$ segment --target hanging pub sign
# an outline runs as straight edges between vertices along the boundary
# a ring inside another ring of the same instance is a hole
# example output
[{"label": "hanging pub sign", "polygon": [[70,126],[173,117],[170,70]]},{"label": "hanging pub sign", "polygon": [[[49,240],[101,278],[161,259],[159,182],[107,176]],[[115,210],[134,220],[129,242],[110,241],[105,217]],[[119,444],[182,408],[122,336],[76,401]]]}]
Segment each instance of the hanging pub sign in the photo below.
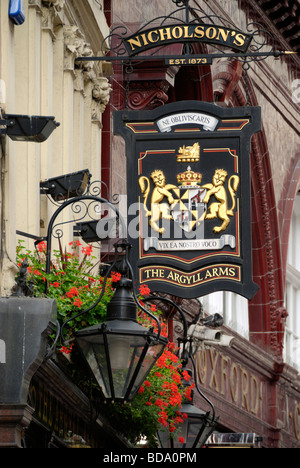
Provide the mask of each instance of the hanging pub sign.
[{"label": "hanging pub sign", "polygon": [[129,56],[139,54],[155,47],[162,47],[171,44],[189,42],[203,42],[207,44],[211,44],[228,47],[239,52],[245,53],[247,50],[254,36],[245,33],[240,30],[209,24],[178,24],[156,27],[136,33],[123,39],[123,43],[127,51]]},{"label": "hanging pub sign", "polygon": [[170,103],[151,111],[122,111],[114,113],[114,133],[125,138],[127,161],[127,181],[128,237],[132,246],[131,261],[135,268],[138,285],[148,285],[152,291],[164,292],[183,298],[194,298],[219,290],[229,290],[251,299],[257,291],[257,286],[252,279],[250,188],[250,137],[261,129],[260,107],[231,108],[225,109],[209,103],[194,101]]}]

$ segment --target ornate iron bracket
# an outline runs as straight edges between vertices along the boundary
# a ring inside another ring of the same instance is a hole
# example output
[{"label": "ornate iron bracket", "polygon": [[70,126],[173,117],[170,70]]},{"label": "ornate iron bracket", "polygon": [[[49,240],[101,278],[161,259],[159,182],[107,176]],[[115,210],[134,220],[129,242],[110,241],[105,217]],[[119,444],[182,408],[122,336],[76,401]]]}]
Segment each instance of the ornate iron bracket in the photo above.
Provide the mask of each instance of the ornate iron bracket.
[{"label": "ornate iron bracket", "polygon": [[[284,55],[297,53],[292,51],[280,51],[275,49],[275,40],[270,33],[257,23],[248,23],[246,32],[241,30],[229,20],[220,16],[205,14],[202,10],[190,7],[190,0],[171,0],[179,8],[166,16],[156,17],[143,26],[132,35],[124,25],[113,28],[108,36],[103,40],[100,56],[90,57],[77,57],[76,62],[93,61],[122,62],[127,66],[144,61],[163,60],[168,64],[184,65],[211,64],[213,59],[226,58],[234,59],[242,62],[244,68],[248,69],[251,62],[264,60],[269,57],[277,58]],[[183,44],[182,55],[175,55],[155,53],[156,49],[162,50],[166,45],[174,43]],[[192,42],[201,42],[209,45],[215,49],[215,53],[201,54],[192,54]],[[150,55],[142,55],[144,50],[153,50]],[[231,53],[224,51],[226,47],[231,49]]]}]

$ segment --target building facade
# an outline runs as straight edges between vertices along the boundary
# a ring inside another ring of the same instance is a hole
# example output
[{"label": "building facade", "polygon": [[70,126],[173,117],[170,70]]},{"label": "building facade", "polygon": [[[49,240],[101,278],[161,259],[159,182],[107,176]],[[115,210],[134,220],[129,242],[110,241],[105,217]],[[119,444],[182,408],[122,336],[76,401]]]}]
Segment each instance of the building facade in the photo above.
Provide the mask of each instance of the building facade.
[{"label": "building facade", "polygon": [[[1,119],[5,122],[5,115],[53,116],[60,125],[46,142],[40,143],[14,141],[5,135],[1,137],[1,269],[0,279],[1,297],[6,298],[11,296],[18,267],[15,262],[17,241],[22,240],[28,249],[34,250],[34,239],[17,235],[17,231],[32,235],[35,239],[46,234],[48,222],[57,207],[53,199],[40,193],[40,181],[89,168],[94,180],[101,180],[103,114],[110,97],[111,87],[101,64],[92,61],[78,66],[75,61],[78,56],[96,56],[109,30],[105,14],[103,1],[27,0],[19,2],[21,22],[9,15],[11,5],[9,0],[4,0],[0,6],[0,37],[1,59],[0,71],[1,97]],[[27,369],[30,377],[22,375],[20,390],[25,384],[25,391],[15,395],[1,394],[0,447],[31,447],[64,446],[52,438],[50,429],[56,418],[56,432],[62,440],[69,431],[82,434],[86,439],[94,416],[90,412],[89,401],[61,374],[37,378],[38,383],[31,382],[32,372]],[[13,352],[13,345],[3,334],[10,327],[8,318],[3,321],[1,327],[1,388],[8,387],[9,377],[13,378],[14,370],[6,370],[11,365],[10,357]],[[25,442],[24,430],[31,424],[32,418],[40,423],[37,430],[34,421]],[[101,433],[95,446],[101,445],[109,432]],[[66,242],[73,240],[72,231],[67,231]],[[57,381],[57,387],[50,389],[49,381]],[[64,395],[61,399],[61,385],[65,386]],[[98,421],[95,426],[96,434],[101,426]],[[21,333],[20,340],[26,341],[25,335]],[[28,409],[30,401],[35,410]],[[6,306],[2,304],[2,315]],[[19,387],[16,378],[15,387]],[[54,365],[53,372],[58,371]],[[80,407],[80,414],[76,411]]]},{"label": "building facade", "polygon": [[[214,24],[229,22],[243,31],[251,31],[251,23],[260,23],[258,42],[266,35],[268,47],[298,53],[254,61],[244,66],[240,60],[225,57],[212,60],[212,65],[186,66],[167,64],[159,55],[165,53],[182,56],[183,44],[169,45],[165,51],[156,51],[157,60],[135,62],[129,65],[122,62],[89,61],[77,62],[76,58],[98,56],[111,46],[106,39],[114,28],[123,26],[130,35],[155,18],[169,16],[182,2],[169,0],[24,0],[25,21],[17,26],[9,16],[9,0],[2,0],[0,6],[0,104],[2,115],[13,114],[53,116],[60,125],[43,144],[13,141],[3,135],[1,142],[1,258],[0,285],[2,298],[11,297],[17,271],[15,253],[20,231],[36,236],[44,236],[55,207],[49,198],[40,194],[40,180],[89,168],[94,180],[102,180],[108,188],[107,197],[127,194],[125,145],[122,138],[113,134],[113,112],[121,110],[150,110],[172,102],[198,100],[224,107],[260,106],[262,110],[262,130],[253,136],[251,148],[251,190],[253,279],[260,289],[251,301],[231,293],[221,291],[192,301],[185,299],[181,304],[190,323],[199,312],[199,300],[207,314],[218,312],[224,316],[224,330],[235,337],[231,348],[211,347],[199,350],[196,357],[197,377],[202,390],[213,403],[219,418],[217,432],[256,433],[265,448],[300,448],[300,322],[297,312],[299,300],[300,272],[298,253],[300,163],[299,158],[300,98],[299,69],[299,1],[274,3],[263,0],[190,0],[190,16],[195,19],[200,12]],[[51,359],[44,363],[40,356],[35,368],[22,377],[22,400],[0,400],[0,446],[67,447],[60,434],[70,430],[97,448],[126,447],[126,443],[101,415],[93,413],[87,397],[65,377],[60,367]],[[9,346],[0,331],[0,372],[6,366]],[[194,43],[193,54],[215,53],[211,45]],[[33,249],[33,241],[25,236],[26,247]],[[202,410],[207,408],[199,397],[195,402]],[[72,231],[67,231],[67,242],[73,240]],[[28,431],[25,442],[24,427]]]},{"label": "building facade", "polygon": [[[112,110],[128,109],[133,110],[151,109],[175,101],[200,100],[227,107],[260,106],[262,110],[262,131],[252,137],[251,153],[252,260],[254,281],[259,285],[259,291],[251,301],[229,292],[217,292],[200,299],[207,313],[222,313],[228,331],[236,337],[230,348],[210,348],[199,352],[197,358],[199,380],[220,415],[220,432],[253,432],[263,437],[265,447],[299,447],[299,322],[297,311],[297,230],[299,135],[299,100],[296,95],[299,91],[299,57],[295,54],[277,60],[273,58],[251,62],[246,70],[238,60],[223,58],[213,60],[212,66],[166,66],[163,60],[140,63],[130,68],[115,67],[111,105]],[[265,29],[278,50],[299,51],[299,28],[296,23],[299,16],[299,2],[270,3],[262,0],[252,1],[234,1],[190,2],[190,14],[193,19],[202,15],[213,16],[213,24],[226,24],[226,19],[244,31],[252,30],[250,23],[259,23],[262,36]],[[143,2],[133,1],[129,8],[119,1],[113,1],[111,13],[112,27],[125,26],[130,35],[152,20],[169,15],[175,10],[175,2]],[[111,187],[115,192],[126,193],[124,144],[120,137],[112,137],[113,154]],[[212,52],[210,46],[194,44],[193,53],[198,54]],[[170,46],[164,49],[165,54],[181,54],[183,46]],[[194,302],[195,310],[190,319],[197,315],[200,307]],[[185,312],[191,312],[191,301]]]}]

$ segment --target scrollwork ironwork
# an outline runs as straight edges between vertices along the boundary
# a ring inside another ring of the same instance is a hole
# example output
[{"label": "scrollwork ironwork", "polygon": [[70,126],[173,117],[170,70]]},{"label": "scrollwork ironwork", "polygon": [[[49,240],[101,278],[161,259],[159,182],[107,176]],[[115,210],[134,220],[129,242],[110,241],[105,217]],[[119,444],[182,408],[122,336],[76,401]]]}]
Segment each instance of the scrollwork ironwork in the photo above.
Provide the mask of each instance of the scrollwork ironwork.
[{"label": "scrollwork ironwork", "polygon": [[[247,52],[238,51],[234,53],[233,51],[227,52],[223,49],[230,47],[228,44],[219,44],[209,43],[216,52],[200,55],[209,59],[230,57],[243,62],[244,70],[252,62],[264,60],[269,56],[273,56],[277,57],[286,53],[285,51],[279,51],[274,50],[275,40],[271,33],[258,23],[253,22],[247,25],[247,32],[252,38],[249,46]],[[232,28],[233,32],[245,33],[228,19],[217,15],[208,15],[198,8],[190,7],[189,0],[172,0],[172,3],[179,8],[167,15],[157,17],[147,22],[135,32],[136,36],[141,35],[152,27],[158,28],[163,26],[172,25],[205,25],[207,23],[220,28]],[[118,60],[124,63],[127,68],[131,66],[132,61],[143,60],[153,60],[160,57],[153,52],[145,56],[138,54],[128,55],[128,51],[125,45],[125,39],[131,36],[132,32],[127,29],[124,25],[114,27],[108,36],[104,39],[101,50],[102,56],[92,58],[95,60],[106,60],[110,61]],[[192,55],[187,53],[188,47],[182,52],[186,58]],[[192,37],[189,43],[185,37],[184,43],[192,44]],[[153,48],[158,46],[165,47],[158,44],[153,44]],[[78,60],[87,60],[83,57],[79,57]],[[172,56],[167,58],[176,58]]]},{"label": "scrollwork ironwork", "polygon": [[181,7],[187,5],[185,4],[189,4],[189,0],[172,0],[173,3],[177,5],[175,6]]},{"label": "scrollwork ironwork", "polygon": [[[47,235],[45,238],[47,244],[46,267],[46,273],[50,273],[51,258],[52,252],[52,239],[60,240],[64,234],[64,228],[69,225],[80,226],[80,223],[94,223],[106,218],[107,212],[114,213],[115,223],[116,228],[122,238],[126,238],[126,228],[125,223],[117,207],[118,200],[114,198],[113,202],[101,196],[101,190],[104,186],[108,193],[108,186],[102,181],[94,181],[87,186],[84,194],[63,201],[56,204],[57,208],[50,220],[47,231]],[[98,242],[105,240],[99,237]],[[46,284],[46,292],[48,286]]]}]

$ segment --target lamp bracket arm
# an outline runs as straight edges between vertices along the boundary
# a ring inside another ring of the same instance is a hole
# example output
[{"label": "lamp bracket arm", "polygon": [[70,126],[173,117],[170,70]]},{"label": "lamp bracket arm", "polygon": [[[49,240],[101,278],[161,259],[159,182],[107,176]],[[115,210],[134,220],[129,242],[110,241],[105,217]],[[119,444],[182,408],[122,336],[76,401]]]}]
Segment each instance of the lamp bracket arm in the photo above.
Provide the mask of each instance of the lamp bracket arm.
[{"label": "lamp bracket arm", "polygon": [[185,343],[184,344],[188,341],[187,328],[187,323],[186,318],[183,311],[182,310],[175,302],[168,298],[159,296],[150,296],[143,299],[143,302],[148,302],[156,300],[165,302],[173,306],[180,315],[182,319],[183,325],[183,338],[181,338],[181,341]]},{"label": "lamp bracket arm", "polygon": [[197,373],[196,368],[195,361],[192,355],[188,356],[190,357],[193,367],[194,375],[194,379],[195,387],[197,390],[199,394],[209,405],[212,409],[212,422],[215,422],[216,420],[215,408],[212,402],[203,394],[198,385],[197,377]]},{"label": "lamp bracket arm", "polygon": [[[159,319],[154,315],[147,310],[140,302],[138,298],[135,290],[133,286],[132,290],[132,294],[133,292],[134,299],[140,309],[142,310],[156,322],[158,329],[157,336],[157,338],[158,340],[161,334],[161,325]],[[128,258],[125,259],[131,276],[132,282],[134,285],[134,273],[131,265],[128,259]],[[145,302],[145,299],[143,299],[143,302]]]},{"label": "lamp bracket arm", "polygon": [[61,331],[60,325],[57,319],[56,324],[56,335],[52,345],[46,354],[43,361],[44,363],[52,357],[55,351],[56,347],[60,334],[60,329]]}]

